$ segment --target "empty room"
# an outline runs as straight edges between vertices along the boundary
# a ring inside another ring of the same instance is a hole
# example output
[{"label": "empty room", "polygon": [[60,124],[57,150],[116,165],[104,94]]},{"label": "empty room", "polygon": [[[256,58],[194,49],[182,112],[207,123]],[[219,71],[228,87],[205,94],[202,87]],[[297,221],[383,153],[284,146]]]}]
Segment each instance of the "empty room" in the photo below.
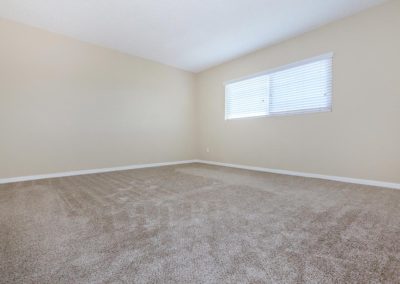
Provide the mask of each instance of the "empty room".
[{"label": "empty room", "polygon": [[400,0],[149,0],[0,0],[0,283],[395,283],[400,282]]}]

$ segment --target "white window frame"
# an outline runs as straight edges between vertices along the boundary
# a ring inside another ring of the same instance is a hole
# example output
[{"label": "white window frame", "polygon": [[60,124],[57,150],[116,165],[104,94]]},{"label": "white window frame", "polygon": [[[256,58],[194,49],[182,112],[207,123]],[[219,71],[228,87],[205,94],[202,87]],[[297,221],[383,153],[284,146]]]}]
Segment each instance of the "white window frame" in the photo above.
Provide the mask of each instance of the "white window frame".
[{"label": "white window frame", "polygon": [[[325,112],[331,112],[333,107],[333,83],[332,86],[332,90],[331,103],[329,108],[308,110],[300,110],[287,113],[268,114],[266,115],[252,116],[237,118],[228,118],[226,111],[227,106],[226,93],[226,87],[227,85],[239,82],[261,76],[265,75],[269,75],[277,72],[293,68],[311,63],[325,59],[332,59],[333,61],[334,53],[330,52],[324,54],[292,63],[275,68],[270,69],[250,75],[239,78],[232,80],[227,81],[223,83],[224,89],[224,106],[225,120],[229,120],[246,119],[263,117],[286,116],[314,113]],[[271,98],[268,94],[267,99]],[[333,76],[333,69],[332,71],[332,78]]]}]

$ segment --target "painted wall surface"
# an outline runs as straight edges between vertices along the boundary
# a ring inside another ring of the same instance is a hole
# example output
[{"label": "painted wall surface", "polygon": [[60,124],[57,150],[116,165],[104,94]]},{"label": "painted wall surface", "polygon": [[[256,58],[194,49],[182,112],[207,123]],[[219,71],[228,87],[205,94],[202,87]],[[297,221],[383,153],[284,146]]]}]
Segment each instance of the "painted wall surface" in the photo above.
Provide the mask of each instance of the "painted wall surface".
[{"label": "painted wall surface", "polygon": [[195,158],[194,139],[194,79],[193,74],[175,69],[161,64],[130,56],[41,30],[0,19],[0,178],[99,168],[137,164],[163,162],[191,159]]},{"label": "painted wall surface", "polygon": [[[398,31],[400,24],[400,1],[391,1],[385,4],[348,18],[197,74],[192,74],[163,65],[9,21],[0,20],[0,179],[21,176],[161,162],[195,159],[319,174],[400,183],[400,37]],[[334,52],[333,112],[290,116],[224,120],[224,82],[328,52]]]},{"label": "painted wall surface", "polygon": [[[392,1],[354,16],[334,23],[271,47],[259,51],[198,74],[196,78],[196,98],[199,140],[198,155],[200,159],[229,163],[328,175],[394,182],[400,183],[400,33],[400,1]],[[224,121],[224,82],[322,54],[334,51],[333,112],[277,117],[252,118]]]}]

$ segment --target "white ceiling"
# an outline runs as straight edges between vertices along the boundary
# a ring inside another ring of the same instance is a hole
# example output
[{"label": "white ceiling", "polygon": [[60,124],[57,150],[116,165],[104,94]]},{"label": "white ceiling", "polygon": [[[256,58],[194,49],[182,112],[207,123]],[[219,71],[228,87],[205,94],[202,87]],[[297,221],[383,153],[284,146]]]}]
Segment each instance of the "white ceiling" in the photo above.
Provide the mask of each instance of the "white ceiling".
[{"label": "white ceiling", "polygon": [[198,72],[221,63],[302,33],[338,19],[348,16],[375,5],[385,2],[387,0],[33,0],[0,0],[0,17],[20,22],[96,44],[193,72]]}]

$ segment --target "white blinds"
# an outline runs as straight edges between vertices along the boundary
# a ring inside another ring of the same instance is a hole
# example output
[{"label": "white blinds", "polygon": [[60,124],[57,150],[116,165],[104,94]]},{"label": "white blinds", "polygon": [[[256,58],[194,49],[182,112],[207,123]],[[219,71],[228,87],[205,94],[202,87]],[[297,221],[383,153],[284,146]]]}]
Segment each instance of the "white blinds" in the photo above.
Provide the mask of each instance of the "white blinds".
[{"label": "white blinds", "polygon": [[277,115],[324,111],[331,111],[332,85],[332,54],[328,54],[287,66],[249,78],[229,83],[225,85],[225,118],[230,119],[248,117],[271,115]]},{"label": "white blinds", "polygon": [[327,111],[331,109],[332,81],[332,58],[328,58],[270,74],[270,94],[269,115],[280,114],[299,113],[321,111]]},{"label": "white blinds", "polygon": [[225,96],[225,118],[228,119],[267,115],[268,103],[269,80],[267,75],[259,76],[238,82],[226,85]]}]

